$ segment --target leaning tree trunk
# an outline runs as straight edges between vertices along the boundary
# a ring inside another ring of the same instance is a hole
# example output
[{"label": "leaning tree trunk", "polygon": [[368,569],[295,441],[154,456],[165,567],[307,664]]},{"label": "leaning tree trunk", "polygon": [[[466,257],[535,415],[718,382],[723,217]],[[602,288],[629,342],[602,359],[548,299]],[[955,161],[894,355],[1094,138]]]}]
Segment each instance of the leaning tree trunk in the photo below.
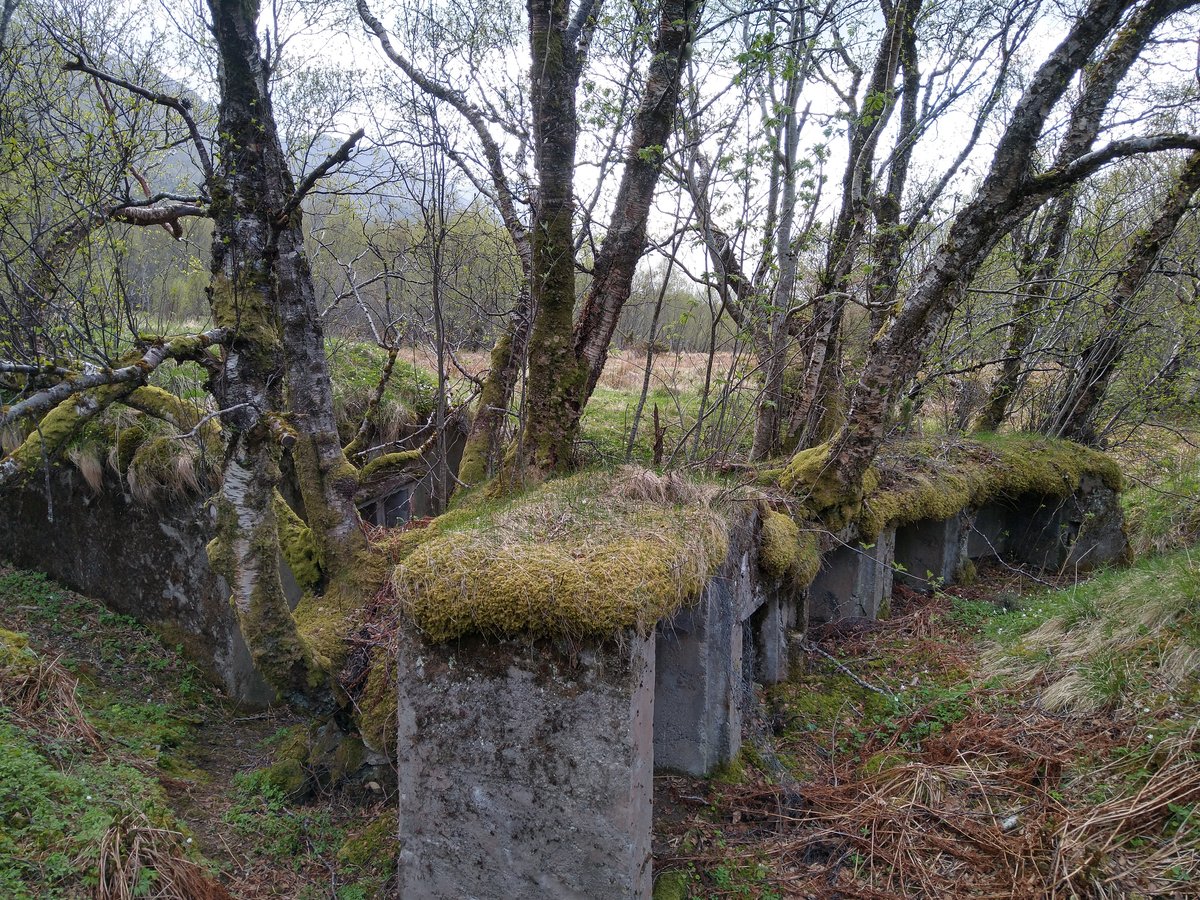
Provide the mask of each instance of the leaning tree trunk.
[{"label": "leaning tree trunk", "polygon": [[[990,389],[988,398],[973,427],[974,431],[989,432],[997,430],[1008,416],[1010,406],[1020,387],[1027,353],[1037,331],[1037,317],[1044,309],[1052,293],[1052,280],[1059,269],[1069,233],[1074,204],[1074,194],[1070,193],[1056,200],[1044,227],[1040,227],[1023,250],[1020,271],[1022,279],[1014,299],[1007,346],[1001,369]],[[1034,255],[1041,252],[1041,260],[1035,266]]]},{"label": "leaning tree trunk", "polygon": [[1072,371],[1065,390],[1043,429],[1048,434],[1091,445],[1097,442],[1096,418],[1114,374],[1125,354],[1132,330],[1130,321],[1134,314],[1133,301],[1148,279],[1160,253],[1191,205],[1192,198],[1200,188],[1200,151],[1189,156],[1158,214],[1150,225],[1131,239],[1132,248],[1120,270],[1120,275],[1104,305],[1099,336],[1083,351]]},{"label": "leaning tree trunk", "polygon": [[535,154],[540,180],[540,197],[533,230],[533,273],[531,278],[535,317],[529,352],[528,401],[525,442],[527,458],[541,471],[563,470],[573,465],[572,452],[582,412],[598,382],[621,311],[630,294],[634,272],[646,245],[647,221],[677,107],[681,79],[701,5],[697,0],[661,0],[652,57],[637,114],[612,217],[596,260],[577,324],[570,326],[574,302],[574,267],[569,189],[572,185],[576,128],[574,89],[579,75],[580,49],[564,38],[560,9],[549,15],[550,0],[530,0],[530,23],[534,65],[531,99],[534,107]]},{"label": "leaning tree trunk", "polygon": [[[833,439],[821,478],[832,483],[825,496],[860,497],[863,479],[883,441],[885,429],[897,392],[914,377],[932,341],[956,305],[961,289],[1003,235],[1047,199],[1065,192],[1118,154],[1189,145],[1195,140],[1189,136],[1165,136],[1160,141],[1115,142],[1109,152],[1085,155],[1068,134],[1052,169],[1037,177],[1030,172],[1030,163],[1050,112],[1097,49],[1114,32],[1132,3],[1127,0],[1095,0],[1036,72],[1010,118],[985,179],[971,202],[954,218],[946,237],[923,271],[910,298],[889,329],[874,342],[852,400],[847,422]],[[1114,53],[1119,56],[1117,68],[1126,70],[1138,52],[1129,53],[1130,42],[1142,47],[1155,26],[1187,3],[1182,0],[1151,0],[1138,11],[1093,71],[1106,74]],[[1091,77],[1075,106],[1101,117],[1120,79],[1115,77]]]}]

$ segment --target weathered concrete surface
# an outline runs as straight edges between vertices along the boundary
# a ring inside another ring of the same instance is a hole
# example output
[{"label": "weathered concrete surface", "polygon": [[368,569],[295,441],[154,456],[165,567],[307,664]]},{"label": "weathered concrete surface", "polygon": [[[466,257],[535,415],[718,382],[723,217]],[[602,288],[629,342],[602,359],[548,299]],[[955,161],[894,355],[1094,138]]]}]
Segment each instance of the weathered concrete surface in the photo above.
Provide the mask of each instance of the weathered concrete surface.
[{"label": "weathered concrete surface", "polygon": [[740,749],[742,724],[751,692],[746,689],[746,672],[759,683],[772,684],[787,678],[789,628],[794,627],[804,597],[764,576],[757,559],[761,521],[758,511],[752,508],[730,525],[729,554],[707,586],[698,602],[658,625],[656,642],[657,674],[654,727],[655,768],[659,770],[702,776],[735,757]]},{"label": "weathered concrete surface", "polygon": [[657,769],[701,776],[734,756],[740,743],[741,682],[743,633],[740,622],[738,589],[741,578],[718,575],[710,582],[699,602],[658,625],[656,641],[657,677],[654,728],[655,765]]},{"label": "weathered concrete surface", "polygon": [[254,705],[270,703],[275,695],[255,669],[228,601],[230,593],[222,579],[210,570],[205,548],[214,530],[208,503],[193,496],[143,505],[126,495],[114,476],[107,475],[101,493],[93,494],[75,467],[63,464],[50,469],[49,487],[54,516],[51,522],[45,480],[0,492],[0,555],[22,567],[39,570],[81,593],[100,599],[116,611],[130,616],[161,634],[167,643],[182,645],[187,656],[235,698]]},{"label": "weathered concrete surface", "polygon": [[972,530],[973,512],[965,511],[947,520],[919,522],[899,528],[895,531],[895,580],[914,590],[928,592],[957,580],[964,564],[968,559],[968,540]]},{"label": "weathered concrete surface", "polygon": [[884,600],[891,595],[893,572],[892,568],[896,542],[896,529],[888,527],[884,529],[872,543],[849,542],[824,555],[820,571],[808,591],[808,620],[815,625],[848,618],[876,618]]},{"label": "weathered concrete surface", "polygon": [[1009,530],[1011,535],[1007,550],[1009,558],[1041,569],[1056,571],[1085,571],[1124,559],[1128,548],[1119,496],[1094,476],[1084,476],[1079,490],[1061,501],[1047,501],[1037,505],[1029,498],[1011,514]]},{"label": "weathered concrete surface", "polygon": [[455,645],[431,645],[406,632],[399,637],[399,898],[479,898],[649,898],[652,886],[651,817],[655,659],[653,639],[627,635],[618,646],[569,646],[538,642],[465,640]]}]

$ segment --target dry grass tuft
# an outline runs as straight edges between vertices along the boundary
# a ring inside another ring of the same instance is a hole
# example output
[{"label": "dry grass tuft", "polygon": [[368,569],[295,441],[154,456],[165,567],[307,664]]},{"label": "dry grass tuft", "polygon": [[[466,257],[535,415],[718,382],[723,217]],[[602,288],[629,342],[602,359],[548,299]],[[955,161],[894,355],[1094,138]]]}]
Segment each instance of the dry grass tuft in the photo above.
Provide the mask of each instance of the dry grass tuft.
[{"label": "dry grass tuft", "polygon": [[1053,713],[1083,715],[1144,705],[1146,697],[1170,695],[1185,684],[1200,679],[1200,654],[1196,626],[1196,601],[1200,596],[1200,562],[1186,553],[1146,561],[1125,572],[1103,574],[1096,579],[1059,594],[1032,600],[1032,605],[1058,603],[1058,611],[1011,644],[995,648],[981,658],[984,671],[1020,684],[1040,687],[1039,706]]},{"label": "dry grass tuft", "polygon": [[10,708],[18,721],[63,741],[85,742],[96,749],[100,748],[99,736],[84,714],[77,696],[78,681],[56,661],[41,657],[28,648],[24,635],[0,630],[0,704]]},{"label": "dry grass tuft", "polygon": [[98,494],[102,491],[103,475],[103,463],[96,448],[90,447],[74,448],[67,453],[68,458],[78,469],[93,494]]},{"label": "dry grass tuft", "polygon": [[232,895],[220,884],[209,877],[201,867],[186,858],[180,833],[156,827],[141,813],[124,816],[108,829],[101,841],[98,868],[98,882],[94,890],[95,900],[133,900],[138,897],[154,900],[233,900]]}]

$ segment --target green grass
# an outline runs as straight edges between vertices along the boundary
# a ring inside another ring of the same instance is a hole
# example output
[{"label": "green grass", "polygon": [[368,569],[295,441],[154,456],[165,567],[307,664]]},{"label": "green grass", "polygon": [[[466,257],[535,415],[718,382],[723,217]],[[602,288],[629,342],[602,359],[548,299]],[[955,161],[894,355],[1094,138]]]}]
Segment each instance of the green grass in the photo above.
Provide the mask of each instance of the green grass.
[{"label": "green grass", "polygon": [[1153,484],[1140,483],[1125,492],[1122,498],[1132,550],[1136,557],[1188,548],[1200,543],[1200,457],[1164,460]]},{"label": "green grass", "polygon": [[1142,559],[1130,568],[1109,570],[1067,589],[1039,592],[1024,599],[1016,609],[993,617],[986,630],[998,647],[987,659],[988,669],[1014,679],[1045,679],[1048,683],[1042,694],[1043,705],[1054,710],[1084,711],[1119,710],[1161,712],[1183,698],[1200,697],[1200,556],[1189,550]]}]

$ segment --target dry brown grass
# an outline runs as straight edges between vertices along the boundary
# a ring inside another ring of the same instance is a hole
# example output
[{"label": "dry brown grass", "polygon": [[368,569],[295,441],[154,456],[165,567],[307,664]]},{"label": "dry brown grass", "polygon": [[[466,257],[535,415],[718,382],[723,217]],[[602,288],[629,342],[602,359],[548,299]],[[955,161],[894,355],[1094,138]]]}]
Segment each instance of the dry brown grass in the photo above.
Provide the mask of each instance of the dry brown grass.
[{"label": "dry brown grass", "polygon": [[22,636],[7,632],[0,632],[0,704],[9,708],[18,723],[63,741],[84,742],[96,750],[100,748],[99,736],[84,714],[77,696],[78,681],[57,661],[33,653],[25,644]]},{"label": "dry brown grass", "polygon": [[201,867],[186,858],[182,838],[178,832],[156,827],[141,812],[125,816],[113,824],[103,836],[99,849],[98,880],[93,895],[98,900],[133,900],[137,898],[153,900],[233,900],[232,895],[219,883],[209,877]]},{"label": "dry brown grass", "polygon": [[[1191,881],[1200,870],[1200,727],[1175,725],[1173,706],[1150,717],[1062,716],[1036,705],[1037,684],[1002,687],[977,686],[948,705],[947,695],[933,689],[925,702],[901,706],[882,718],[868,718],[861,695],[846,694],[843,709],[817,731],[789,730],[772,745],[804,778],[765,776],[770,767],[758,767],[733,784],[665,779],[663,798],[692,808],[662,834],[657,856],[661,869],[694,869],[706,874],[703,895],[835,898],[1090,898],[1198,896]],[[816,633],[828,650],[871,680],[894,684],[955,682],[954,669],[977,670],[977,650],[947,629],[948,601],[934,597],[888,621]],[[845,745],[847,735],[863,730],[859,744]]]},{"label": "dry brown grass", "polygon": [[[674,391],[697,391],[703,386],[709,356],[702,352],[668,352],[654,356],[650,390],[665,388]],[[637,393],[641,390],[645,372],[645,351],[632,349],[616,350],[611,352],[599,382],[600,386],[609,390]],[[464,370],[476,378],[483,374],[490,368],[490,354],[485,351],[456,351],[454,357]],[[436,354],[429,346],[410,346],[402,349],[399,357],[430,372],[436,372]],[[733,354],[727,350],[715,354],[713,365],[714,378],[727,373],[733,362]],[[451,363],[452,380],[456,372]]]}]

